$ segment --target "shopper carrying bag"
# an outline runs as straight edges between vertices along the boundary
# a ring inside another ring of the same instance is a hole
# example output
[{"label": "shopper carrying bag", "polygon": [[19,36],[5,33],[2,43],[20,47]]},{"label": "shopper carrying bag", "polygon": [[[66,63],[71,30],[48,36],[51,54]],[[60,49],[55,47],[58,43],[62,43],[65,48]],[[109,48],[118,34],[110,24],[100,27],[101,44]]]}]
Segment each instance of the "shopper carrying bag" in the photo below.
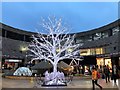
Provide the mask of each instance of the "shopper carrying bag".
[{"label": "shopper carrying bag", "polygon": [[97,72],[96,68],[93,67],[92,70],[92,80],[93,90],[95,90],[95,84],[102,90],[102,86],[101,86],[97,83],[98,79],[99,77],[100,79],[100,74],[98,74],[98,70]]}]

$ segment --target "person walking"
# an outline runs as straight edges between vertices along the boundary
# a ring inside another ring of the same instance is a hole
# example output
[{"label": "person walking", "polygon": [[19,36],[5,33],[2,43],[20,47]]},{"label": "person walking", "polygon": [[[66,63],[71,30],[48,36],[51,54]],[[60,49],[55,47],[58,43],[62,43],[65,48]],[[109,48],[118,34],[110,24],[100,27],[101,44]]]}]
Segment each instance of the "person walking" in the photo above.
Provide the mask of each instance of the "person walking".
[{"label": "person walking", "polygon": [[116,65],[113,65],[112,74],[112,76],[113,78],[115,84],[116,82],[118,71]]},{"label": "person walking", "polygon": [[104,72],[106,81],[107,82],[105,83],[110,82],[110,74],[109,65],[108,65],[104,67]]},{"label": "person walking", "polygon": [[97,69],[94,67],[92,69],[92,80],[93,90],[95,90],[95,84],[102,90],[102,86],[101,86],[97,83],[98,79],[97,75],[98,73]]}]

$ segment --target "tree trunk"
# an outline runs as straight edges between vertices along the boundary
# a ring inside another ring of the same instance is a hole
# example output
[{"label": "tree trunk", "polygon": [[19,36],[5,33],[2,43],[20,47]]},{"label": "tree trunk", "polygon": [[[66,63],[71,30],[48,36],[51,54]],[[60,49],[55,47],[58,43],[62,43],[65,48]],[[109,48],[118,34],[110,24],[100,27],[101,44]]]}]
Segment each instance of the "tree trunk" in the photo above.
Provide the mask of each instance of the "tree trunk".
[{"label": "tree trunk", "polygon": [[56,73],[57,71],[57,64],[54,64],[53,67],[53,72]]}]

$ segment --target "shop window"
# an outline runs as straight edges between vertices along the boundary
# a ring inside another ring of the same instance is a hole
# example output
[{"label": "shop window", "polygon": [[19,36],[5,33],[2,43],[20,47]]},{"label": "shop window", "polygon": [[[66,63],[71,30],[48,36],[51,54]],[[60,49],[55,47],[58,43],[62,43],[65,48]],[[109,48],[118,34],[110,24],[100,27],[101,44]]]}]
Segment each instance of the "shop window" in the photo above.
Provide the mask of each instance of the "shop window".
[{"label": "shop window", "polygon": [[101,48],[96,48],[96,54],[103,54],[103,49]]},{"label": "shop window", "polygon": [[92,55],[90,53],[90,49],[82,49],[81,48],[80,53],[81,56]]},{"label": "shop window", "polygon": [[95,55],[96,53],[95,49],[91,49],[91,55]]},{"label": "shop window", "polygon": [[102,32],[101,35],[102,38],[104,38],[108,37],[108,32]]},{"label": "shop window", "polygon": [[2,37],[3,37],[7,36],[4,34],[6,34],[6,30],[4,29],[2,29]]},{"label": "shop window", "polygon": [[16,32],[7,31],[7,38],[11,38],[12,39],[24,41],[24,36],[22,34],[14,33]]},{"label": "shop window", "polygon": [[100,66],[104,66],[104,58],[96,58],[97,62],[97,65]]},{"label": "shop window", "polygon": [[104,52],[103,48],[93,48],[89,49],[82,49],[80,50],[80,54],[81,56],[92,55],[99,54],[103,54]]},{"label": "shop window", "polygon": [[105,59],[105,65],[108,65],[110,69],[111,67],[112,69],[112,64],[111,59],[107,58],[109,59]]},{"label": "shop window", "polygon": [[116,47],[114,47],[114,50],[116,50]]},{"label": "shop window", "polygon": [[116,27],[112,29],[112,34],[114,35],[118,33],[119,31],[120,33],[120,28],[118,27]]},{"label": "shop window", "polygon": [[94,36],[94,40],[97,40],[101,38],[101,33],[95,33]]},{"label": "shop window", "polygon": [[83,42],[83,39],[76,39],[76,43],[80,43]]},{"label": "shop window", "polygon": [[92,41],[92,36],[88,36],[86,39],[86,41]]}]

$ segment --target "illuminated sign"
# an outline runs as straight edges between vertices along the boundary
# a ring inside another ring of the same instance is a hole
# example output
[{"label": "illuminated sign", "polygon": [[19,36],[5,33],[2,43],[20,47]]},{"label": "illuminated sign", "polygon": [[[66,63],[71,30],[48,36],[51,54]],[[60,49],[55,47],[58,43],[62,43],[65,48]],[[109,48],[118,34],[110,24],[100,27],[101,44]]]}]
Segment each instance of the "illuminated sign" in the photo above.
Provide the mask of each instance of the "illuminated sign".
[{"label": "illuminated sign", "polygon": [[80,50],[80,54],[81,56],[92,55],[104,54],[104,52],[103,48],[92,48],[90,49],[82,49]]},{"label": "illuminated sign", "polygon": [[7,59],[4,61],[11,62],[22,62],[22,60],[12,59]]}]

